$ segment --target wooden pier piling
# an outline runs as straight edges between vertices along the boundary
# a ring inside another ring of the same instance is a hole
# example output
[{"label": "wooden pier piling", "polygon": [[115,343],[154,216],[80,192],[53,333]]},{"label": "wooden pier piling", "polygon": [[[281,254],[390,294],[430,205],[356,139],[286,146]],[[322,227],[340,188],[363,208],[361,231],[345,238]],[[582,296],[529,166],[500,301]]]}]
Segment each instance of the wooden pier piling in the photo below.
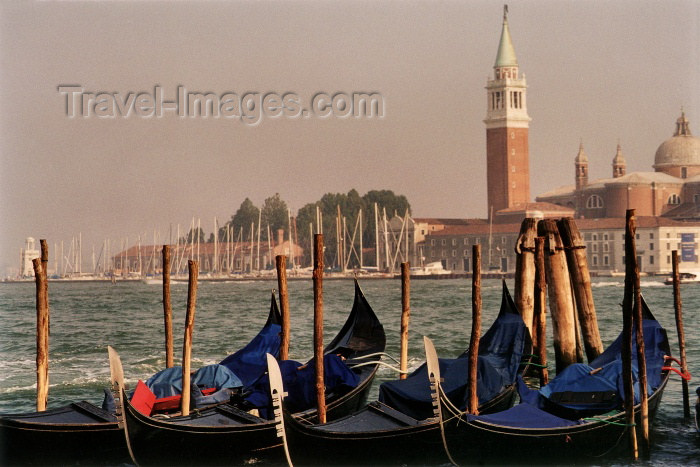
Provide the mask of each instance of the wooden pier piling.
[{"label": "wooden pier piling", "polygon": [[467,380],[468,400],[468,413],[478,416],[478,364],[479,342],[481,330],[481,309],[482,305],[481,288],[481,253],[480,244],[475,244],[472,248],[472,324],[469,348],[468,377]]},{"label": "wooden pier piling", "polygon": [[280,351],[279,360],[287,360],[289,357],[290,333],[290,318],[286,269],[286,256],[282,255],[276,255],[276,265],[278,280],[278,289],[280,304],[280,311],[282,319],[282,331]]},{"label": "wooden pier piling", "polygon": [[172,322],[172,310],[170,284],[170,245],[163,245],[162,254],[162,258],[163,268],[162,272],[163,290],[163,303],[164,317],[165,339],[166,364],[166,368],[172,368],[174,364],[173,333]]},{"label": "wooden pier piling", "polygon": [[587,359],[590,363],[603,352],[603,345],[599,329],[592,291],[591,282],[586,253],[586,247],[575,222],[572,218],[562,218],[557,223],[564,247],[578,314],[578,320],[580,327]]},{"label": "wooden pier piling", "polygon": [[404,261],[401,265],[402,303],[402,309],[400,331],[400,371],[401,369],[400,379],[406,379],[407,375],[408,361],[408,337],[410,317],[410,263]]},{"label": "wooden pier piling", "polygon": [[323,234],[314,234],[314,255],[313,278],[314,316],[314,353],[316,376],[316,386],[317,404],[318,422],[322,424],[326,422],[325,388],[324,379],[323,327],[323,273],[324,267]]},{"label": "wooden pier piling", "polygon": [[[673,286],[675,318],[678,337],[681,366],[681,370],[684,375],[688,373],[686,354],[684,330],[682,312],[682,303],[680,291],[679,260],[677,250],[672,250]],[[690,406],[688,382],[684,377],[682,380],[682,390],[684,417],[686,420],[690,418]]]},{"label": "wooden pier piling", "polygon": [[191,394],[190,389],[190,374],[191,358],[192,342],[196,305],[198,274],[198,261],[188,260],[188,267],[189,274],[188,283],[188,291],[183,350],[182,373],[182,386],[181,411],[183,416],[189,415],[190,411],[190,398]]},{"label": "wooden pier piling", "polygon": [[568,269],[563,247],[556,223],[553,219],[545,219],[538,222],[538,235],[545,238],[545,269],[547,286],[553,330],[553,343],[555,354],[556,372],[560,374],[569,364],[577,362],[575,313]]},{"label": "wooden pier piling", "polygon": [[532,218],[525,218],[522,222],[519,235],[515,245],[516,258],[515,277],[515,294],[514,299],[516,306],[532,336],[534,334],[533,322],[534,304],[535,263],[534,252],[535,245],[534,240],[537,235],[537,220]]},{"label": "wooden pier piling", "polygon": [[625,248],[625,280],[623,302],[623,326],[621,356],[624,393],[625,400],[624,404],[626,415],[626,422],[628,426],[630,447],[634,461],[638,459],[638,448],[635,424],[634,407],[634,391],[631,359],[632,355],[633,311],[635,291],[635,274],[638,278],[639,273],[636,258],[635,236],[636,224],[633,209],[626,211]]},{"label": "wooden pier piling", "polygon": [[36,359],[37,389],[36,402],[37,412],[46,411],[48,400],[49,381],[48,366],[49,350],[48,346],[49,340],[49,316],[47,292],[47,276],[44,268],[42,259],[36,257],[32,262],[35,276],[36,292],[37,325],[36,334],[36,344],[37,348]]},{"label": "wooden pier piling", "polygon": [[545,386],[548,382],[547,356],[546,335],[546,286],[544,252],[544,237],[537,237],[535,240],[535,262],[536,268],[534,298],[534,306],[533,325],[535,332],[532,336],[534,352],[538,357],[540,366],[540,386]]}]

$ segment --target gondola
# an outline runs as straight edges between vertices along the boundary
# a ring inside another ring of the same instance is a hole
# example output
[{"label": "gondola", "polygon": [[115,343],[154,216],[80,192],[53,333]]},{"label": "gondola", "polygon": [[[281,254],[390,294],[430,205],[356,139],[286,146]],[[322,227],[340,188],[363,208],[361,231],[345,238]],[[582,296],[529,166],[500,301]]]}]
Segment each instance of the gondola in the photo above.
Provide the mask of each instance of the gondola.
[{"label": "gondola", "polygon": [[[497,462],[510,463],[524,461],[534,463],[591,462],[619,451],[628,445],[626,415],[622,407],[621,348],[622,334],[601,355],[589,364],[572,364],[539,390],[529,389],[520,381],[521,403],[505,411],[489,415],[467,415],[451,406],[440,389],[440,400],[447,451],[457,462],[470,463]],[[666,332],[656,320],[643,301],[643,326],[649,394],[649,423],[652,423],[669,376],[669,367],[664,366],[670,355],[670,349]],[[640,424],[639,386],[636,380],[636,350],[632,350],[635,378],[635,404],[636,423]]]},{"label": "gondola", "polygon": [[[125,432],[134,462],[140,465],[210,465],[239,464],[261,459],[278,460],[283,459],[282,443],[278,438],[274,420],[250,413],[244,402],[240,405],[233,403],[196,411],[189,415],[163,419],[147,416],[137,411],[128,400],[124,400],[123,408]],[[353,412],[366,403],[368,392],[379,365],[377,355],[384,352],[386,339],[383,328],[355,280],[355,294],[353,306],[347,321],[333,340],[324,350],[326,357],[336,358],[340,353],[346,365],[358,380],[355,388],[340,386],[333,390],[326,379],[327,418],[331,420]],[[299,416],[309,420],[316,419],[316,408],[309,408],[299,412]],[[313,365],[310,361],[305,367],[313,369]],[[287,389],[293,397],[293,390]]]},{"label": "gondola", "polygon": [[[427,365],[424,364],[405,379],[382,384],[384,402],[375,401],[349,416],[322,425],[309,423],[286,412],[284,421],[292,462],[299,463],[355,465],[370,464],[438,464],[447,462],[440,433],[440,425],[434,413],[430,390]],[[531,352],[530,335],[512,300],[504,281],[499,315],[490,328],[480,339],[478,392],[479,398],[479,410],[483,413],[502,411],[511,406],[516,398],[516,376],[522,372]],[[452,400],[462,407],[466,402],[466,386],[468,350],[456,359],[442,359],[439,364],[446,382],[450,385]]]},{"label": "gondola", "polygon": [[[123,433],[113,412],[106,402],[102,408],[85,400],[46,411],[20,414],[8,414],[0,416],[0,465],[30,464],[37,465],[81,464],[98,465],[115,465],[131,461]],[[244,378],[255,378],[255,372],[259,375],[266,371],[265,353],[279,354],[281,316],[273,293],[267,321],[261,330],[250,343],[221,362],[234,368],[247,368],[239,372]],[[105,401],[112,401],[111,394],[106,390]]]}]

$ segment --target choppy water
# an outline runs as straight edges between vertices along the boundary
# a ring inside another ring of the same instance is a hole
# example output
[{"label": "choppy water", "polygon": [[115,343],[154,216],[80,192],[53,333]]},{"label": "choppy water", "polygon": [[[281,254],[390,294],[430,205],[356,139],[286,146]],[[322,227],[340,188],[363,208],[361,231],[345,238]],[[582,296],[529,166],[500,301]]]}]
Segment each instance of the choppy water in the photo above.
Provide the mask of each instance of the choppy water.
[{"label": "choppy water", "polygon": [[[111,344],[121,354],[128,383],[132,384],[163,368],[165,364],[163,318],[160,286],[137,283],[52,283],[49,290],[51,313],[49,408],[84,399],[99,405],[109,377],[106,346]],[[275,281],[220,283],[203,282],[199,284],[193,348],[193,367],[217,362],[249,341],[258,331],[267,317],[271,289],[277,286]],[[35,288],[33,283],[0,284],[0,413],[32,411],[35,406]],[[471,327],[470,304],[471,286],[468,280],[414,280],[411,285],[410,366],[417,366],[423,361],[422,334],[433,338],[440,356],[456,356],[467,347]],[[654,445],[649,465],[700,465],[700,438],[688,422],[684,424],[680,378],[673,376],[667,386],[652,434]],[[368,300],[385,326],[387,334],[387,352],[398,357],[401,304],[400,280],[365,280],[361,285]],[[311,356],[313,327],[312,282],[308,280],[289,282],[292,334],[290,356],[301,361]],[[691,405],[695,399],[694,389],[700,382],[700,284],[681,287],[689,368],[694,377],[690,384]],[[598,279],[593,290],[604,345],[609,344],[621,330],[622,282],[609,279]],[[353,293],[352,280],[324,281],[325,338],[328,343],[344,321],[352,305]],[[642,291],[656,317],[667,328],[674,355],[678,352],[671,287],[664,286],[659,278],[642,280]],[[176,364],[181,354],[187,285],[172,284]],[[500,301],[500,281],[485,280],[482,287],[484,313],[482,325],[484,332],[496,316]],[[380,381],[397,377],[391,370],[383,368],[378,375]],[[603,462],[625,464],[625,459],[611,459]],[[376,398],[376,383],[371,398]]]}]

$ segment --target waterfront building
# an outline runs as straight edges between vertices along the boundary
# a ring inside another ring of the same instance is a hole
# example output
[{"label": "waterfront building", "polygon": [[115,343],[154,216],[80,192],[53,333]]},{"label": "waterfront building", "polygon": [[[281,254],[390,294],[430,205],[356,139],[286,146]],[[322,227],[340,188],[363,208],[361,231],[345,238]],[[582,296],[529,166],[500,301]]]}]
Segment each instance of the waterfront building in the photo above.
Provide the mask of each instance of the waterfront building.
[{"label": "waterfront building", "polygon": [[[424,253],[424,263],[441,262],[445,269],[458,274],[471,272],[472,245],[481,244],[482,272],[494,272],[513,273],[515,269],[515,245],[520,231],[520,223],[496,224],[491,225],[486,224],[455,225],[430,233],[417,248]],[[637,216],[637,230],[636,235],[637,257],[640,270],[648,274],[668,274],[672,271],[671,250],[678,250],[683,270],[700,270],[697,248],[700,237],[700,223],[680,221],[659,216]],[[606,276],[623,274],[625,269],[624,241],[625,217],[575,220],[585,243],[589,268],[592,274]]]},{"label": "waterfront building", "polygon": [[[493,79],[487,81],[486,153],[489,219],[414,219],[414,245],[405,246],[406,256],[414,266],[440,261],[444,268],[454,273],[471,273],[472,245],[481,244],[482,272],[515,272],[515,245],[523,218],[574,218],[586,244],[589,267],[593,274],[613,275],[624,273],[624,234],[626,209],[635,208],[637,218],[637,251],[640,270],[652,274],[668,274],[671,270],[671,250],[679,250],[683,270],[699,269],[696,239],[700,236],[700,139],[693,137],[685,113],[681,112],[672,137],[661,143],[656,152],[652,172],[627,172],[627,161],[619,143],[613,157],[611,178],[589,180],[589,161],[582,143],[574,159],[574,183],[537,196],[534,203],[529,200],[528,114],[525,75],[521,76],[511,37],[505,8]],[[395,217],[390,224],[394,238],[398,238],[403,219]],[[401,246],[394,243],[392,251],[401,251]]]},{"label": "waterfront building", "polygon": [[27,237],[25,241],[25,246],[20,253],[20,277],[26,278],[29,277],[34,277],[33,259],[40,258],[41,254],[40,250],[36,249],[36,240],[32,237]]},{"label": "waterfront building", "polygon": [[537,196],[536,201],[551,203],[572,209],[576,218],[601,218],[624,217],[626,209],[635,208],[637,216],[658,216],[687,221],[700,220],[700,139],[692,135],[689,122],[682,110],[673,136],[661,143],[656,152],[653,165],[654,171],[626,173],[626,160],[619,143],[612,161],[612,177],[589,181],[588,176],[588,159],[582,143],[574,160],[575,184],[563,186]]}]

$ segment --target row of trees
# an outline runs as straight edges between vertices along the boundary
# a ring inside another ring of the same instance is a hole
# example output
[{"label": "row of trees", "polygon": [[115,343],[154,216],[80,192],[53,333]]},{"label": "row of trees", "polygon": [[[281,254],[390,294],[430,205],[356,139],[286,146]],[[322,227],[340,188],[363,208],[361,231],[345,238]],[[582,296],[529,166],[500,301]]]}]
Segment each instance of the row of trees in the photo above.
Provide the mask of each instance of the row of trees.
[{"label": "row of trees", "polygon": [[[375,249],[375,203],[378,208],[380,217],[385,211],[388,218],[398,215],[411,214],[409,200],[403,195],[398,195],[390,190],[372,190],[361,196],[354,188],[347,193],[326,193],[318,201],[306,204],[290,219],[290,214],[287,204],[278,193],[265,199],[260,209],[248,197],[243,201],[238,209],[218,231],[218,241],[227,241],[227,232],[234,232],[231,241],[238,240],[241,234],[244,241],[250,241],[250,228],[254,225],[254,239],[257,240],[257,231],[259,223],[261,241],[267,243],[269,230],[271,237],[271,241],[275,242],[278,229],[284,230],[284,238],[288,240],[290,223],[294,243],[301,245],[306,254],[301,263],[308,265],[310,261],[311,234],[322,230],[325,240],[325,262],[329,265],[337,266],[338,248],[338,223],[343,240],[349,245],[354,232],[355,236],[355,250],[359,249],[360,230],[363,238],[363,249]],[[214,242],[214,233],[210,234],[207,240],[204,231],[196,226],[187,234],[186,241],[191,242],[194,235],[194,240]],[[350,261],[350,268],[359,266],[359,260],[353,255]],[[373,264],[374,260],[370,258],[365,258],[364,264]],[[356,225],[362,211],[361,225]],[[322,226],[318,226],[318,217],[322,218]],[[336,222],[340,213],[341,222]]]}]

